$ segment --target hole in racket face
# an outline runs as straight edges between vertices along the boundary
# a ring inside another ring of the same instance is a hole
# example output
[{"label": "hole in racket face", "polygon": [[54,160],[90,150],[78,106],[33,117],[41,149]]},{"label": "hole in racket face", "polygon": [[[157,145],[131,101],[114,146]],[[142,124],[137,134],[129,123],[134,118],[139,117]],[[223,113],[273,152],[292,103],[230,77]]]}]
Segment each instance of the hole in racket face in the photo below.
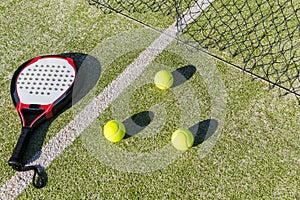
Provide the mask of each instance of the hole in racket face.
[{"label": "hole in racket face", "polygon": [[[74,82],[76,73],[74,68],[69,64],[67,60],[60,58],[42,58],[37,61],[29,65],[22,70],[18,76],[16,86],[17,92],[21,102],[25,104],[37,104],[46,105],[52,103],[66,92]],[[61,84],[65,82],[68,84]]]}]

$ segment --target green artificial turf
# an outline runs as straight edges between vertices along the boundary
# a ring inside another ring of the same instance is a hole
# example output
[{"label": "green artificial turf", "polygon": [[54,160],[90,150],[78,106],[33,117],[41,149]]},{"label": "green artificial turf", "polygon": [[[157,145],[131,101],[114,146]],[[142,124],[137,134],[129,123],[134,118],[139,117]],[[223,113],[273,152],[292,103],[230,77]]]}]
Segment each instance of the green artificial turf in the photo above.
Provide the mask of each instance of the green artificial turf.
[{"label": "green artificial turf", "polygon": [[[257,79],[253,81],[248,75],[223,63],[210,59],[207,55],[187,49],[181,45],[174,43],[157,57],[145,70],[142,75],[111,104],[60,156],[56,158],[46,170],[48,182],[45,188],[37,189],[30,184],[17,199],[295,199],[300,196],[300,175],[299,122],[300,112],[298,102],[291,94],[280,98],[278,89],[269,90],[268,84]],[[95,56],[102,65],[101,73],[98,83],[86,98],[62,114],[53,121],[40,128],[41,133],[46,132],[44,145],[73,119],[75,115],[97,95],[98,95],[160,34],[152,30],[142,29],[141,25],[115,14],[104,15],[82,0],[69,1],[64,2],[12,1],[0,4],[0,50],[2,70],[0,74],[1,85],[0,148],[1,186],[14,175],[14,171],[6,164],[17,140],[20,129],[19,119],[11,101],[9,91],[10,79],[17,66],[29,58],[44,54],[56,54],[66,52],[80,52]],[[208,119],[217,119],[219,129],[208,139],[185,152],[177,152],[170,144],[170,138],[173,131],[180,127],[189,128]],[[127,138],[116,144],[109,143],[102,135],[102,126],[110,119],[125,120],[146,110],[153,113],[152,121],[134,136]],[[197,71],[190,79],[167,91],[159,91],[152,82],[154,73],[161,69],[176,70],[189,65],[196,67]],[[160,29],[172,23],[171,18],[157,18],[155,13],[145,13],[139,17],[148,24],[161,25]],[[132,44],[127,52],[120,48],[125,42],[126,34]],[[214,70],[216,64],[216,76],[209,76]],[[141,38],[133,39],[137,33]],[[187,55],[188,51],[197,57]],[[148,155],[154,152],[159,152],[153,156]],[[108,51],[109,44],[113,44]]]},{"label": "green artificial turf", "polygon": [[[168,103],[172,100],[165,99],[170,91],[163,94],[152,84],[147,84],[134,92],[137,99],[150,97],[154,99],[148,102],[134,104],[130,110],[134,113],[145,110],[157,102],[163,102],[167,111],[171,116],[158,133],[151,137],[145,138],[141,135],[125,139],[117,144],[112,144],[105,140],[101,132],[101,127],[109,120],[116,117],[113,111],[114,103],[93,123],[82,134],[66,152],[54,161],[47,170],[48,178],[48,185],[39,191],[30,186],[23,192],[19,199],[37,197],[43,199],[49,198],[114,199],[136,199],[140,198],[149,199],[200,199],[214,198],[229,199],[292,199],[299,196],[299,137],[297,136],[299,112],[296,100],[288,97],[279,99],[275,91],[268,91],[267,84],[257,81],[252,82],[250,78],[231,68],[219,62],[217,67],[221,72],[228,94],[225,123],[220,138],[210,153],[202,159],[197,151],[201,148],[201,144],[183,153],[170,151],[178,157],[172,163],[156,170],[143,172],[135,172],[131,166],[125,165],[126,161],[119,160],[118,163],[124,163],[124,166],[108,162],[101,151],[121,149],[125,152],[120,158],[128,159],[125,154],[139,152],[145,153],[162,148],[169,143],[172,131],[178,127],[176,113],[178,114],[178,103],[174,98],[174,103]],[[196,75],[187,84],[193,84],[197,91],[202,90],[201,77]],[[209,116],[204,109],[198,120],[205,119]],[[201,91],[198,98],[204,100],[205,92]],[[167,62],[166,57],[161,56],[161,62]]]},{"label": "green artificial turf", "polygon": [[[123,120],[122,116],[115,113],[121,101],[116,100],[95,122],[90,125],[67,151],[52,163],[47,171],[49,180],[47,187],[41,190],[37,190],[30,186],[20,197],[60,198],[107,199],[123,198],[130,199],[162,199],[187,198],[191,199],[206,198],[239,199],[254,199],[293,198],[299,195],[298,185],[299,177],[298,157],[299,153],[297,131],[299,127],[298,121],[299,113],[296,100],[288,96],[280,99],[276,91],[268,91],[268,84],[254,80],[221,63],[217,64],[224,82],[228,96],[227,102],[225,124],[220,138],[211,152],[202,159],[198,151],[204,143],[197,146],[184,153],[169,151],[177,157],[170,165],[163,166],[153,165],[158,169],[142,171],[126,164],[134,164],[128,161],[127,154],[136,152],[147,153],[161,149],[170,142],[170,135],[179,125],[182,110],[177,98],[172,95],[172,91],[159,91],[145,76],[141,76],[141,82],[146,84],[140,86],[133,84],[126,92],[130,94],[129,109],[128,117],[136,113],[147,110],[158,103],[162,103],[167,113],[168,118],[159,131],[150,137],[144,137],[147,131],[143,131],[134,137],[125,139],[117,144],[111,144],[105,140],[101,132],[101,127],[109,120],[118,116]],[[203,120],[209,118],[209,110],[205,109],[211,102],[202,77],[196,73],[191,79],[183,84],[193,86],[198,93],[196,101],[200,106],[202,112],[197,120]],[[167,66],[171,69],[175,70],[188,63],[167,51],[155,60],[155,64],[146,69],[145,74],[153,74],[152,69],[158,68],[157,65]],[[121,160],[106,159],[102,152],[116,151],[116,148],[122,149],[125,153],[119,157]],[[119,97],[126,99],[126,93]],[[160,120],[160,116],[154,115],[154,122],[156,117]]]},{"label": "green artificial turf", "polygon": [[[101,14],[97,8],[89,6],[84,0],[61,2],[62,1],[41,2],[33,1],[29,3],[22,1],[12,1],[0,7],[3,11],[0,15],[1,31],[0,35],[1,59],[1,117],[1,122],[2,134],[0,134],[1,148],[1,163],[2,173],[0,183],[1,185],[15,173],[7,164],[9,157],[18,138],[21,127],[19,118],[14,108],[10,95],[10,82],[13,74],[17,67],[27,60],[35,56],[66,53],[79,53],[92,54],[99,43],[105,39],[121,32],[143,27],[142,26],[120,17],[115,14],[105,15]],[[45,137],[45,144],[71,120],[73,116],[72,111],[67,111],[54,120],[60,123],[48,123],[42,126],[38,131],[42,133],[42,136],[35,136],[38,138]],[[107,71],[100,80],[105,84],[98,87],[100,91],[128,65],[119,65],[114,68],[114,72]],[[129,63],[135,56],[131,59],[129,54],[126,63]],[[96,57],[100,62],[102,62],[102,58]],[[45,130],[48,132],[45,136]]]}]

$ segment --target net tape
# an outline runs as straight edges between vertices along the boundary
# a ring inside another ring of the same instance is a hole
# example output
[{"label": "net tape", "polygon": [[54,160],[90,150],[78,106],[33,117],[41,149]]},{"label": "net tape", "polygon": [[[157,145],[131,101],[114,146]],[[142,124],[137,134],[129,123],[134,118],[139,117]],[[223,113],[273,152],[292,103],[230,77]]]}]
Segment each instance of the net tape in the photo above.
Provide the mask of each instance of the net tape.
[{"label": "net tape", "polygon": [[[280,95],[285,95],[290,93],[294,94],[300,103],[300,4],[295,0],[275,0],[271,1],[263,0],[250,0],[246,1],[234,0],[208,0],[204,1],[190,0],[171,1],[151,0],[89,0],[90,4],[98,5],[101,10],[106,13],[113,11],[129,14],[135,12],[141,13],[150,12],[158,12],[164,15],[174,14],[177,18],[178,29],[184,37],[187,43],[195,44],[214,55],[236,66],[253,75],[253,78],[260,78],[265,80],[270,83],[270,88],[277,86],[285,90],[280,90]],[[181,17],[185,10],[188,17]],[[187,18],[193,22],[191,24],[185,21]],[[207,7],[207,3],[211,4]]]}]

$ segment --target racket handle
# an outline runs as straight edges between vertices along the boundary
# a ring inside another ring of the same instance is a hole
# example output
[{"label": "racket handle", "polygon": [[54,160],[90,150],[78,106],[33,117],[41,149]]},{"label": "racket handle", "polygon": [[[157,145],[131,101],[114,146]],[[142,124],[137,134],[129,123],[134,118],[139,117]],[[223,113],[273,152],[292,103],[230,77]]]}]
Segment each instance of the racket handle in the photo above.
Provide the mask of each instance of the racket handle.
[{"label": "racket handle", "polygon": [[22,129],[21,134],[15,147],[11,157],[8,162],[8,164],[18,171],[22,170],[22,169],[24,165],[22,162],[23,156],[26,150],[29,140],[30,136],[31,128],[27,127],[22,127]]}]

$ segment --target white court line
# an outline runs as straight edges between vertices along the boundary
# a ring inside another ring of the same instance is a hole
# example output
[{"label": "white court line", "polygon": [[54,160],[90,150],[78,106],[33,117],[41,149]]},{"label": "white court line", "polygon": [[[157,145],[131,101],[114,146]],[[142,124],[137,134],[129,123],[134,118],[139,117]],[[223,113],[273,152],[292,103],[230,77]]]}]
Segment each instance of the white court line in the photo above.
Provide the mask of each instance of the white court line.
[{"label": "white court line", "polygon": [[[40,157],[31,164],[38,164],[46,168],[50,165],[52,161],[62,153],[67,147],[71,145],[84,129],[88,126],[121,94],[123,90],[127,88],[143,71],[169,44],[176,39],[177,32],[176,21],[167,29],[144,51],[114,80],[87,106],[68,124],[55,136],[42,148]],[[15,199],[32,181],[33,172],[16,172],[14,176],[5,183],[0,189],[0,199]],[[200,5],[203,11],[213,0],[198,0],[196,4],[183,14],[183,22],[186,22],[181,26],[181,30],[188,24],[192,22],[192,19],[196,18],[201,14],[198,9]]]}]

